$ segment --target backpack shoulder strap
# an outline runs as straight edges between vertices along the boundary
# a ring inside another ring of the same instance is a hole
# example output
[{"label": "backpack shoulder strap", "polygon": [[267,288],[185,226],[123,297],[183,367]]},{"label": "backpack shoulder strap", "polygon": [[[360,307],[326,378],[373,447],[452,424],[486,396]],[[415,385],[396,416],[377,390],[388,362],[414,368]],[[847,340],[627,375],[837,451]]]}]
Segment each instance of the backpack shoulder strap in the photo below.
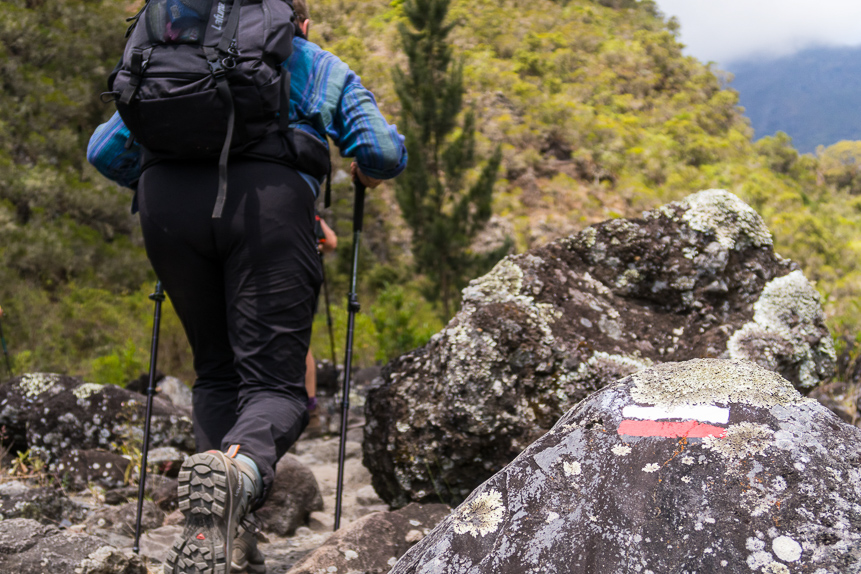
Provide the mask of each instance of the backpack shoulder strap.
[{"label": "backpack shoulder strap", "polygon": [[[219,175],[218,190],[212,218],[217,219],[221,217],[226,199],[228,174],[227,166],[236,120],[234,100],[226,76],[225,63],[235,55],[235,39],[239,21],[241,0],[234,0],[228,21],[217,48],[204,46],[204,51],[209,63],[210,69],[216,82],[216,87],[219,95],[227,107],[228,111],[228,128],[224,143],[219,158]],[[222,60],[222,54],[227,54]]]}]

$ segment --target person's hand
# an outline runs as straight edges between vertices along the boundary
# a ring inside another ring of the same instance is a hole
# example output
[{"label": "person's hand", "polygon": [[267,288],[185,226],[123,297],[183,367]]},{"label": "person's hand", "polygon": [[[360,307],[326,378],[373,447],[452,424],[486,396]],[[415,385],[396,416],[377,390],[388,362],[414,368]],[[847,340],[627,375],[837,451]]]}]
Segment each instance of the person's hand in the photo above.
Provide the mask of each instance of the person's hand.
[{"label": "person's hand", "polygon": [[357,163],[353,162],[351,165],[351,171],[353,180],[357,179],[362,183],[368,188],[374,188],[378,186],[382,183],[382,180],[376,179],[366,175],[361,171]]}]

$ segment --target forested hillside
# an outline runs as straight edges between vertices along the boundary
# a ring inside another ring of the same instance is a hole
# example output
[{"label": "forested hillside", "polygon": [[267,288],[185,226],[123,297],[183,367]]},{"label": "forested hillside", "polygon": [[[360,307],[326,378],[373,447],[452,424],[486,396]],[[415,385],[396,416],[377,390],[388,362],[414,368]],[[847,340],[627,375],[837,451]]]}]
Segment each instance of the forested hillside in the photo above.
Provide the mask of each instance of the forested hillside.
[{"label": "forested hillside", "polygon": [[[490,228],[476,241],[475,250],[489,250],[511,236],[518,253],[610,217],[629,216],[705,188],[727,188],[758,210],[774,233],[777,252],[800,263],[825,297],[831,329],[854,340],[861,329],[856,303],[861,287],[861,244],[856,239],[861,217],[854,162],[832,153],[826,165],[812,155],[800,156],[785,136],[753,141],[751,127],[737,106],[737,93],[725,89],[710,68],[682,54],[673,26],[663,21],[651,0],[452,0],[454,53],[463,59],[468,102],[477,116],[477,152],[487,158],[499,142],[503,155]],[[0,4],[0,304],[6,313],[0,320],[18,371],[34,369],[76,373],[100,382],[122,382],[146,369],[152,309],[146,297],[156,282],[142,249],[136,218],[129,213],[130,193],[104,180],[86,162],[84,154],[89,135],[114,109],[98,101],[106,76],[121,53],[125,21],[142,3],[123,0],[7,0]],[[408,229],[398,214],[392,184],[385,184],[369,199],[361,274],[357,356],[363,364],[386,359],[421,343],[444,324],[438,307],[425,300],[427,284],[410,262]],[[397,26],[403,19],[401,0],[310,0],[313,40],[342,57],[376,93],[382,110],[397,124],[399,109],[391,66],[405,66]],[[342,332],[349,256],[351,196],[343,174],[335,179],[336,203],[326,217],[343,240],[326,267],[337,326]],[[161,368],[191,381],[190,358],[177,320],[168,309],[163,327]],[[317,357],[329,357],[324,311],[316,322],[314,344]]]}]

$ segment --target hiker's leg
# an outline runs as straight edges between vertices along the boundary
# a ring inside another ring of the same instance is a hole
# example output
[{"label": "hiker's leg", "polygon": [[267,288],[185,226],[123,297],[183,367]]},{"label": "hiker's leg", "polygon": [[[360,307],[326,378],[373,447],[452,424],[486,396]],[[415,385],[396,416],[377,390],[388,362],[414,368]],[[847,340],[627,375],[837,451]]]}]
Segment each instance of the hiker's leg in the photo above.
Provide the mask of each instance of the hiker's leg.
[{"label": "hiker's leg", "polygon": [[180,165],[163,162],[145,171],[139,193],[140,218],[148,256],[183,326],[193,352],[196,377],[193,390],[193,422],[197,452],[219,449],[223,438],[235,423],[237,416],[239,377],[233,365],[233,354],[228,337],[223,272],[212,230],[211,205],[213,200],[215,179],[211,186],[201,185],[201,181],[212,179],[213,168],[208,165]]},{"label": "hiker's leg", "polygon": [[230,340],[240,378],[238,420],[222,441],[222,450],[235,445],[255,462],[263,478],[265,499],[274,477],[275,464],[298,438],[307,423],[305,376],[305,360],[310,339],[313,308],[322,278],[313,229],[314,220],[313,193],[296,171],[278,164],[263,162],[235,162],[230,168],[238,181],[255,182],[253,187],[244,187],[241,193],[230,187],[224,217],[230,226],[229,243],[220,246],[224,254],[227,317]]},{"label": "hiker's leg", "polygon": [[306,389],[309,399],[309,409],[311,404],[317,405],[314,399],[316,399],[316,369],[315,360],[311,350],[309,348],[306,358],[306,370],[305,383]]}]

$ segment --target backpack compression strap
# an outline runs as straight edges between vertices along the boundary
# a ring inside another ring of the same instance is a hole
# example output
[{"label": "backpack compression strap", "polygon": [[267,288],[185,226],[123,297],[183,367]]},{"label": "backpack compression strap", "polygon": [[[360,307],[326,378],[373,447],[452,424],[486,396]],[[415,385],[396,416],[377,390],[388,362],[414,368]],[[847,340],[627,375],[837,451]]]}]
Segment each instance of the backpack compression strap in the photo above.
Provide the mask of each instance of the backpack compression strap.
[{"label": "backpack compression strap", "polygon": [[[226,198],[227,186],[227,166],[233,135],[236,117],[233,97],[226,76],[227,70],[232,69],[235,65],[234,57],[237,56],[234,43],[239,21],[241,0],[234,0],[228,21],[220,41],[216,49],[209,47],[204,47],[204,49],[211,72],[216,82],[217,91],[227,107],[229,115],[228,120],[228,129],[219,159],[219,174],[218,191],[212,217],[217,218],[221,217]],[[225,58],[219,57],[225,53]]]}]

